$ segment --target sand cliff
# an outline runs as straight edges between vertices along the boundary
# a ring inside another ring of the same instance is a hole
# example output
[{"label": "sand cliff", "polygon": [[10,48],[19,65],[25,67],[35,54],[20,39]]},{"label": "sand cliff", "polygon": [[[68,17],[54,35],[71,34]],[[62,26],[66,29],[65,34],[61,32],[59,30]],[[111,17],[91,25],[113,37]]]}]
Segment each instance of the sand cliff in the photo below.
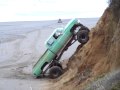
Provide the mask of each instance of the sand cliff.
[{"label": "sand cliff", "polygon": [[[90,39],[88,43],[81,48],[79,45],[78,47],[75,54],[71,57],[69,62],[68,65],[68,69],[64,75],[60,78],[59,78],[57,82],[59,82],[53,87],[56,87],[56,90],[110,90],[113,88],[112,86],[117,83],[120,82],[120,59],[120,1],[118,0],[116,0],[116,2],[114,2],[115,0],[113,0],[114,3],[115,4],[111,3],[110,5],[105,11],[104,13],[94,28],[93,27],[90,33]],[[120,89],[116,89],[114,90],[118,90]]]}]

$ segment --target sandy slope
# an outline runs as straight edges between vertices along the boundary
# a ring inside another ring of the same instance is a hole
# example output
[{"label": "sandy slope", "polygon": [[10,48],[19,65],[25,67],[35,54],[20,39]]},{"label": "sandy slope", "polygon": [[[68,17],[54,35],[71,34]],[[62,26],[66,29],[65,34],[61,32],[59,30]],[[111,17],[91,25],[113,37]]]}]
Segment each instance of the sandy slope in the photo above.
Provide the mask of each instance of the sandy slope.
[{"label": "sandy slope", "polygon": [[[120,90],[120,87],[117,88],[119,89],[113,89],[113,85],[118,83],[117,87],[118,86],[120,86],[120,44],[120,0],[111,0],[112,2],[112,4],[107,8],[102,16],[96,25],[91,31],[89,36],[90,36],[89,42],[85,44],[82,48],[80,47],[78,47],[78,49],[76,53],[70,58],[70,62],[68,64],[68,70],[64,75],[62,79],[58,81],[58,85],[60,86],[61,84],[61,87],[56,87],[56,90]],[[92,84],[88,89],[86,89],[89,82],[90,85],[92,81],[95,85]],[[109,77],[108,73],[112,73],[111,74]]]}]

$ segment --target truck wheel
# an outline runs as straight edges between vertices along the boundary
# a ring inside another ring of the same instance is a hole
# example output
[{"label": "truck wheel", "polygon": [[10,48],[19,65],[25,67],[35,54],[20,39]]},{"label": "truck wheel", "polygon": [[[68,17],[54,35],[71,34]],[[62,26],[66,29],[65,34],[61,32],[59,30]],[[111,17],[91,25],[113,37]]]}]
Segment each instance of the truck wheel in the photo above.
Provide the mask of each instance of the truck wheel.
[{"label": "truck wheel", "polygon": [[61,68],[58,66],[52,66],[49,70],[49,78],[50,78],[54,79],[60,77],[58,76],[62,75],[63,71],[62,68]]},{"label": "truck wheel", "polygon": [[87,42],[89,39],[89,31],[87,30],[80,30],[79,32],[78,30],[77,37],[78,42],[80,42],[82,44],[88,43]]}]

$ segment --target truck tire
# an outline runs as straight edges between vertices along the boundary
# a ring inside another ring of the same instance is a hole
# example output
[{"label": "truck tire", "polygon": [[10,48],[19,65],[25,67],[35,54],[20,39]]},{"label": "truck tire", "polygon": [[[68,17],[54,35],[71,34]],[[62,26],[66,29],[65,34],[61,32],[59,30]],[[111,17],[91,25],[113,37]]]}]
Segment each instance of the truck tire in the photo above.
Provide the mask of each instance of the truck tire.
[{"label": "truck tire", "polygon": [[61,74],[62,76],[63,71],[62,68],[61,68],[58,66],[52,66],[49,70],[49,78],[53,79],[58,78]]},{"label": "truck tire", "polygon": [[77,34],[77,38],[78,42],[80,42],[82,44],[88,43],[87,42],[89,39],[89,31],[87,30],[79,30]]}]

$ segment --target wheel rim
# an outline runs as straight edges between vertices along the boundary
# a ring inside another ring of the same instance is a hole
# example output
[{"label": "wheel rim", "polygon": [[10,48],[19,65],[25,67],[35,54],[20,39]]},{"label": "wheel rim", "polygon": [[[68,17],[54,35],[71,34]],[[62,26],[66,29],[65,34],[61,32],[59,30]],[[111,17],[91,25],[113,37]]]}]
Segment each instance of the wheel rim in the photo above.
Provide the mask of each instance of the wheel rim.
[{"label": "wheel rim", "polygon": [[82,34],[81,37],[81,39],[85,40],[86,39],[86,35],[84,34]]},{"label": "wheel rim", "polygon": [[54,77],[58,77],[59,76],[59,72],[57,71],[53,71],[55,72],[51,75]]}]

